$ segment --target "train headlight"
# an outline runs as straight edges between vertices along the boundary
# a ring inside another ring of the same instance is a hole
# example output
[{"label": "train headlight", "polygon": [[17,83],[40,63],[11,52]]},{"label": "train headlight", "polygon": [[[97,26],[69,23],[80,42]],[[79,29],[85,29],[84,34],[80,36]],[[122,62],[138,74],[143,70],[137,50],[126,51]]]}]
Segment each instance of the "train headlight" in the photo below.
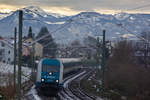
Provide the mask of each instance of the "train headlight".
[{"label": "train headlight", "polygon": [[52,75],[52,72],[49,72],[49,75]]},{"label": "train headlight", "polygon": [[44,82],[44,79],[41,79],[42,82]]},{"label": "train headlight", "polygon": [[58,83],[58,80],[56,80],[56,83]]}]

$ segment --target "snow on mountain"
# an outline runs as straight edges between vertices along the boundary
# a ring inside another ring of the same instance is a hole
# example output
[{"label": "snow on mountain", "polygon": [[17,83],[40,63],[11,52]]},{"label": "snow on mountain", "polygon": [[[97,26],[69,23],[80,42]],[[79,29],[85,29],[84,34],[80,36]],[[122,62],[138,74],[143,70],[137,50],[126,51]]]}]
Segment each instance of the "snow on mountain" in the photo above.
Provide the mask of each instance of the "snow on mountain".
[{"label": "snow on mountain", "polygon": [[[28,7],[22,8],[23,12],[23,19],[27,19],[23,21],[23,35],[27,35],[29,26],[32,26],[33,32],[36,36],[40,30],[41,26],[46,26],[51,33],[55,40],[60,43],[66,43],[70,42],[74,40],[82,40],[88,36],[97,36],[102,35],[102,30],[105,29],[106,31],[106,38],[109,39],[113,40],[121,37],[136,38],[136,36],[135,35],[131,35],[128,30],[129,30],[135,34],[140,34],[141,32],[146,30],[149,29],[150,24],[150,15],[148,14],[133,14],[121,13],[113,15],[107,15],[94,12],[82,12],[76,15],[72,16],[62,16],[58,14],[48,13],[41,9],[41,8],[34,6],[30,6]],[[0,20],[0,35],[5,36],[13,36],[13,31],[15,26],[18,26],[18,10],[1,19]],[[28,19],[36,19],[34,20],[27,20]],[[61,30],[58,28],[63,27]],[[57,32],[52,32],[55,31]]]},{"label": "snow on mountain", "polygon": [[114,17],[118,20],[124,20],[128,18],[129,18],[130,15],[126,13],[117,13],[119,14],[115,14]]},{"label": "snow on mountain", "polygon": [[134,37],[136,36],[132,34],[123,34],[121,37],[125,38]]},{"label": "snow on mountain", "polygon": [[44,10],[37,6],[30,6],[20,9],[24,11],[22,12],[29,13],[35,15],[36,18],[36,15],[34,14],[36,14],[40,15],[44,17],[48,17],[49,15],[57,18],[65,17],[65,15],[63,15],[55,13],[45,12]]},{"label": "snow on mountain", "polygon": [[0,20],[8,16],[10,14],[8,13],[0,13]]},{"label": "snow on mountain", "polygon": [[20,9],[25,13],[29,14],[33,14],[33,16],[37,17],[35,16],[40,15],[44,17],[47,17],[48,14],[43,10],[39,7],[37,6],[31,6],[27,7]]},{"label": "snow on mountain", "polygon": [[47,21],[44,23],[51,24],[64,24],[66,22],[51,22]]},{"label": "snow on mountain", "polygon": [[57,18],[67,17],[65,16],[67,15],[62,15],[60,14],[47,12],[48,15],[51,15]]}]

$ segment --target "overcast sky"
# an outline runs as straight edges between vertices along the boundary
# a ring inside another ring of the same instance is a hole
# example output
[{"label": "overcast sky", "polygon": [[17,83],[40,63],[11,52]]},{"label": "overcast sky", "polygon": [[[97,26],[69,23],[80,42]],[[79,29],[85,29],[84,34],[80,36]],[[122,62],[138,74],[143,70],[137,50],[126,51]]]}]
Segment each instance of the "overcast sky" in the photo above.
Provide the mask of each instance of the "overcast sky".
[{"label": "overcast sky", "polygon": [[[6,12],[27,6],[38,6],[45,10],[46,11],[52,12],[54,13],[58,13],[66,15],[70,15],[78,13],[82,11],[94,11],[102,13],[111,13],[123,11],[134,8],[139,7],[140,9],[132,10],[128,10],[131,12],[145,13],[149,13],[150,11],[150,0],[0,0],[0,11]],[[147,6],[145,7],[140,8],[142,6]]]}]

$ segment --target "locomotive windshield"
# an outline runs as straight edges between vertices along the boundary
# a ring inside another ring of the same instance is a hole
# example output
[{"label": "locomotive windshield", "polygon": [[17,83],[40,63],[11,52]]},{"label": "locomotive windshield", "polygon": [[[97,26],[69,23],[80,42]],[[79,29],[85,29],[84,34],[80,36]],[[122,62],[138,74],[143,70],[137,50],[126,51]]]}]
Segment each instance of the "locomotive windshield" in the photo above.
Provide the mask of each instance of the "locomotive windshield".
[{"label": "locomotive windshield", "polygon": [[42,71],[45,72],[59,72],[60,68],[60,61],[52,59],[44,59],[42,62]]},{"label": "locomotive windshield", "polygon": [[44,65],[42,67],[42,71],[45,72],[59,72],[59,67],[57,66]]}]

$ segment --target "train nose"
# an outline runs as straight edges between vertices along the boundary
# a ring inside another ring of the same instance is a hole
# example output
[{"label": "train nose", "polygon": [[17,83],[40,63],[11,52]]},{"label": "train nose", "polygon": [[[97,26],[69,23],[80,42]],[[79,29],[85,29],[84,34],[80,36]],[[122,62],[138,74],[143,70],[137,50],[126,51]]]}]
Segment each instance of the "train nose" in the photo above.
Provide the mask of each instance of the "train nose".
[{"label": "train nose", "polygon": [[[51,72],[44,72],[42,73],[41,82],[50,83],[59,83],[59,72],[53,72],[49,71]],[[45,80],[42,80],[43,79]]]}]

